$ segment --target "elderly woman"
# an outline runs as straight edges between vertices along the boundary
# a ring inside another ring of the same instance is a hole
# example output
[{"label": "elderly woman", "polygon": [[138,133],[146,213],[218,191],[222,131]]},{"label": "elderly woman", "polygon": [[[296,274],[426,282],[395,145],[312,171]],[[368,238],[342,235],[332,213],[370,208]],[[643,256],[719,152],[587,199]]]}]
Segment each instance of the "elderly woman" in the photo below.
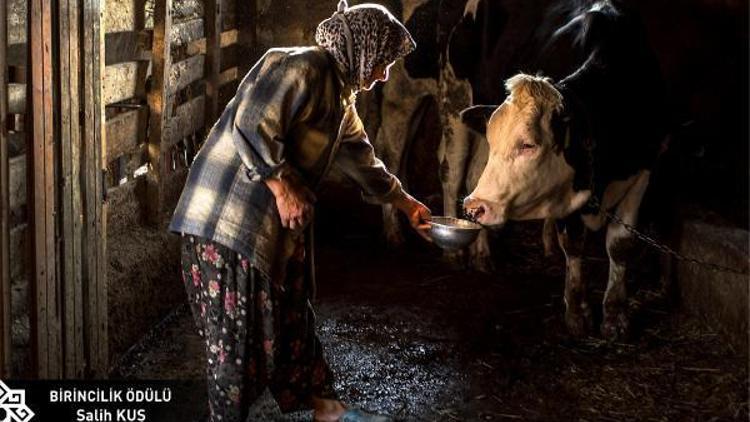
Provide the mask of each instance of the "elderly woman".
[{"label": "elderly woman", "polygon": [[314,317],[310,303],[313,287],[309,237],[304,230],[312,216],[315,188],[334,165],[362,188],[364,199],[375,204],[391,203],[406,214],[414,227],[425,237],[430,210],[402,190],[401,184],[376,157],[353,104],[357,93],[387,79],[390,65],[416,48],[408,31],[381,5],[365,4],[350,8],[342,0],[335,15],[319,24],[316,34],[317,47],[270,49],[248,73],[196,156],[169,229],[182,235],[182,275],[197,328],[206,345],[209,406],[212,421],[245,421],[250,405],[268,387],[283,412],[314,409],[315,420],[383,420],[356,409],[349,409],[338,401],[332,387],[332,377],[314,329]]}]

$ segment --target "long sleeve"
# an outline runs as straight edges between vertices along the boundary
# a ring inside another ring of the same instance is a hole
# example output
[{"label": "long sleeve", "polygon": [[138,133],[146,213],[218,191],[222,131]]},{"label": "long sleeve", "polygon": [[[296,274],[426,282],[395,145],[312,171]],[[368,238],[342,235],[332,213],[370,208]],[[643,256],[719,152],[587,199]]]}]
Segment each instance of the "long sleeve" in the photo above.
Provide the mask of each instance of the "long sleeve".
[{"label": "long sleeve", "polygon": [[243,163],[247,168],[248,178],[252,181],[260,181],[270,176],[285,164],[284,142],[290,127],[310,106],[310,99],[315,95],[312,91],[317,84],[315,69],[290,60],[281,59],[273,63],[263,65],[255,82],[247,85],[246,91],[239,100],[234,118],[233,143]]},{"label": "long sleeve", "polygon": [[346,112],[341,143],[338,151],[334,159],[334,165],[361,187],[364,200],[370,203],[377,204],[389,203],[403,194],[402,186],[398,179],[388,171],[382,161],[375,156],[373,147],[370,143],[362,122],[352,104]]}]

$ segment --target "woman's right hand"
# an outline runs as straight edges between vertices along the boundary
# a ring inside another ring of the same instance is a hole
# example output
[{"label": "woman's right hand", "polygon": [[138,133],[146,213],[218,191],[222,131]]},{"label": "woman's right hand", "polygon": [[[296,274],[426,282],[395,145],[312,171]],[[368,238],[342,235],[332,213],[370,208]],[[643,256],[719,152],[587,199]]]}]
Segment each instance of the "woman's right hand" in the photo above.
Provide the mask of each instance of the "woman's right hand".
[{"label": "woman's right hand", "polygon": [[302,229],[308,224],[312,217],[313,213],[313,205],[316,199],[314,194],[302,182],[290,177],[283,177],[279,178],[269,178],[264,181],[274,195],[279,213],[281,221],[283,227],[293,230]]}]

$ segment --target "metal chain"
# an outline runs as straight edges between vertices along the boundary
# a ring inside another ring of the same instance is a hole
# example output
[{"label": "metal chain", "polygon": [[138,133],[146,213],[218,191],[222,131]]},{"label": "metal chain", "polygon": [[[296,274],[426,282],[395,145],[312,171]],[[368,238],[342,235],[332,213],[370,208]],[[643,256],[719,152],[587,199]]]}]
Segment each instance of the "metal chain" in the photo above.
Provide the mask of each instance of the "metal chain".
[{"label": "metal chain", "polygon": [[[584,147],[588,154],[590,173],[589,172],[591,195],[587,204],[602,213],[609,219],[621,225],[631,234],[643,242],[652,247],[660,252],[671,256],[679,261],[691,263],[708,269],[714,272],[729,273],[737,275],[748,275],[748,271],[744,271],[729,267],[701,260],[683,255],[667,245],[658,241],[638,230],[632,225],[627,223],[620,217],[616,214],[608,211],[603,206],[596,196],[594,186],[594,157],[593,150],[596,144],[591,137],[584,138]],[[568,126],[566,136],[570,136],[570,126]]]},{"label": "metal chain", "polygon": [[708,269],[715,272],[729,273],[739,275],[748,275],[748,271],[743,271],[736,269],[686,256],[676,251],[667,245],[658,241],[637,229],[632,225],[627,223],[615,213],[610,212],[603,208],[601,204],[593,194],[589,201],[590,205],[600,210],[607,218],[624,227],[627,231],[640,240],[660,252],[671,256],[679,261],[691,263]]}]

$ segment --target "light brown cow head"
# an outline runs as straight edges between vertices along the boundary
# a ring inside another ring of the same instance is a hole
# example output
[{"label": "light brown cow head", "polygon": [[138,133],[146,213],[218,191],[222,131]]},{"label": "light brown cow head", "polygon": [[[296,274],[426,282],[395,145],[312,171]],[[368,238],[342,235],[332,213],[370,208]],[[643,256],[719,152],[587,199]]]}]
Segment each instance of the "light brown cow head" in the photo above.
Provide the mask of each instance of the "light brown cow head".
[{"label": "light brown cow head", "polygon": [[584,204],[590,195],[590,191],[574,192],[573,187],[574,170],[565,160],[561,143],[555,141],[550,124],[555,114],[562,111],[563,97],[547,78],[523,74],[519,74],[506,81],[507,98],[492,114],[487,124],[486,133],[490,151],[488,161],[476,188],[464,202],[465,211],[482,225],[500,226],[509,220],[524,220],[563,217]]}]

